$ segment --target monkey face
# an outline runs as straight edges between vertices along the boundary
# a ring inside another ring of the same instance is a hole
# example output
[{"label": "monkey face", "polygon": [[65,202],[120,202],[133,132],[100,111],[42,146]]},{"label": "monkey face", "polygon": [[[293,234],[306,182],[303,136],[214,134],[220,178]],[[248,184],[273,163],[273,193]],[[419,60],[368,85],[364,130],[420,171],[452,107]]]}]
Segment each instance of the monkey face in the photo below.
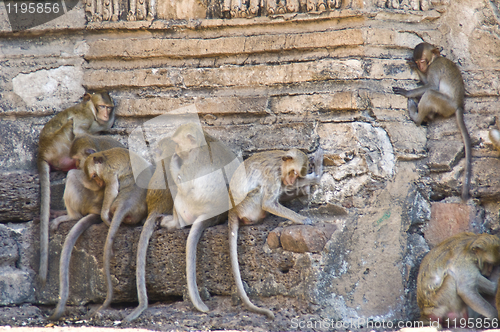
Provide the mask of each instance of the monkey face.
[{"label": "monkey face", "polygon": [[100,124],[105,123],[110,120],[110,115],[112,112],[114,108],[115,107],[105,104],[98,104],[97,106],[96,104],[97,114],[97,119]]},{"label": "monkey face", "polygon": [[428,63],[427,59],[423,58],[425,59],[420,59],[416,61],[416,64],[418,68],[422,73],[426,73],[428,68]]},{"label": "monkey face", "polygon": [[289,186],[294,184],[296,180],[299,176],[299,173],[294,169],[293,169],[289,171],[288,172],[283,178],[282,181],[285,186]]}]

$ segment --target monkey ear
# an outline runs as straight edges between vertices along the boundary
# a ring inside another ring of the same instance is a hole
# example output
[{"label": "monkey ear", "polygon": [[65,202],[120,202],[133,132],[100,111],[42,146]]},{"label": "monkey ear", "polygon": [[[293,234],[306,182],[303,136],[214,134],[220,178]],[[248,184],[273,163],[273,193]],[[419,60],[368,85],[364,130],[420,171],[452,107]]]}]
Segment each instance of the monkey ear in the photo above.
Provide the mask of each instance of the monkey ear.
[{"label": "monkey ear", "polygon": [[94,156],[93,159],[94,163],[97,164],[102,164],[104,162],[104,158],[101,156]]},{"label": "monkey ear", "polygon": [[83,97],[83,102],[86,102],[90,100],[91,99],[91,95],[89,93],[85,93]]},{"label": "monkey ear", "polygon": [[85,153],[89,155],[94,153],[97,151],[93,149],[88,148],[90,149],[86,149],[85,152]]},{"label": "monkey ear", "polygon": [[440,56],[440,52],[438,48],[433,48],[431,52],[435,55],[438,56]]},{"label": "monkey ear", "polygon": [[293,157],[289,156],[283,156],[282,159],[282,161],[289,161],[293,159]]}]

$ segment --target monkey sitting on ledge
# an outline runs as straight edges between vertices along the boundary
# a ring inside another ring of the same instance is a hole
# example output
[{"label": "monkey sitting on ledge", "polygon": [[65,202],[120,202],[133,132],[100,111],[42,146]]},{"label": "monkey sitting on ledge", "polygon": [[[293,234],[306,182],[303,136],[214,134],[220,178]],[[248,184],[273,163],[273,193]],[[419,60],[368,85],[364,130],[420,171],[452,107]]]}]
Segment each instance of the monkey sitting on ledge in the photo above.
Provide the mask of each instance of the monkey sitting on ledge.
[{"label": "monkey sitting on ledge", "polygon": [[313,174],[307,174],[309,161],[306,155],[298,149],[292,149],[288,151],[277,150],[258,153],[253,155],[239,165],[232,177],[230,183],[230,193],[235,207],[229,211],[229,241],[232,270],[237,288],[238,294],[246,307],[253,312],[265,315],[270,319],[274,319],[274,314],[269,310],[255,306],[249,299],[244,288],[240,273],[237,251],[238,230],[240,225],[250,225],[259,223],[269,213],[288,219],[297,224],[311,224],[312,220],[289,209],[280,204],[279,200],[283,198],[290,199],[296,192],[296,196],[309,192],[310,185],[318,184],[322,175],[323,152],[319,147],[314,156],[314,170]]},{"label": "monkey sitting on ledge", "polygon": [[40,203],[40,259],[39,276],[42,286],[46,283],[48,268],[48,254],[50,207],[50,181],[49,174],[51,169],[66,171],[76,168],[75,162],[69,155],[71,144],[75,136],[109,130],[112,126],[115,118],[114,109],[114,104],[108,93],[86,93],[80,103],[64,110],[57,114],[46,123],[40,134],[37,164],[39,173],[41,198]]}]

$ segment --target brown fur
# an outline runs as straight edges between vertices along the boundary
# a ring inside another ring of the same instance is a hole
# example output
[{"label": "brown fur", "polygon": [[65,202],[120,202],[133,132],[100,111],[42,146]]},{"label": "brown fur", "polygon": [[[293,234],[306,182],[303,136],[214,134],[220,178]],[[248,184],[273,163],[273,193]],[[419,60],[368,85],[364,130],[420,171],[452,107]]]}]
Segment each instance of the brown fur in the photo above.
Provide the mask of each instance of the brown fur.
[{"label": "brown fur", "polygon": [[40,262],[39,277],[43,286],[46,282],[48,267],[48,253],[50,206],[50,183],[49,176],[50,168],[66,171],[75,168],[75,162],[70,158],[69,153],[71,143],[75,136],[87,133],[93,133],[110,129],[114,122],[114,104],[107,93],[95,93],[93,94],[85,94],[82,102],[59,113],[46,123],[40,134],[39,141],[39,149],[37,162],[39,171],[41,192],[40,227]]},{"label": "brown fur", "polygon": [[149,172],[149,179],[152,174],[152,169],[146,161],[137,155],[123,148],[112,148],[112,149],[92,154],[86,160],[84,166],[84,171],[90,179],[100,179],[97,181],[103,183],[105,188],[103,206],[101,212],[101,219],[104,221],[112,217],[104,249],[104,267],[107,283],[107,296],[105,301],[101,307],[93,314],[95,314],[108,307],[112,301],[113,293],[113,288],[110,269],[110,264],[113,241],[117,231],[122,222],[131,225],[139,223],[146,218],[147,214],[146,196],[147,190],[136,185],[132,168],[132,164],[142,163],[140,169],[145,169],[145,173]]},{"label": "brown fur", "polygon": [[237,241],[239,224],[256,224],[264,218],[267,212],[288,219],[297,224],[308,224],[312,222],[309,218],[302,216],[280,204],[279,200],[286,192],[288,196],[287,190],[294,186],[298,189],[318,183],[322,173],[323,154],[319,148],[315,158],[315,172],[310,175],[306,175],[308,167],[308,158],[304,153],[296,149],[286,151],[277,150],[254,154],[238,167],[233,176],[230,183],[231,194],[235,207],[229,211],[229,238],[232,269],[239,295],[246,307],[253,312],[266,315],[269,319],[274,319],[274,315],[270,310],[259,308],[251,303],[244,289],[240,274],[237,250]]},{"label": "brown fur", "polygon": [[464,121],[464,112],[463,108],[465,88],[462,76],[458,67],[450,60],[440,56],[439,50],[433,46],[427,43],[421,43],[414,48],[414,63],[410,62],[413,69],[415,69],[424,86],[411,90],[407,90],[397,87],[393,87],[393,91],[408,98],[408,107],[410,118],[419,126],[424,120],[433,118],[436,113],[444,117],[449,117],[456,113],[456,120],[462,135],[465,149],[465,154],[466,162],[462,192],[462,199],[466,201],[469,197],[472,158],[471,151],[471,140]]},{"label": "brown fur", "polygon": [[447,239],[431,250],[424,258],[421,263],[417,280],[417,302],[420,308],[421,319],[428,322],[429,320],[442,322],[446,319],[467,318],[467,306],[487,318],[493,318],[497,315],[495,308],[482,297],[480,293],[491,296],[495,294],[497,285],[487,279],[493,267],[500,263],[500,240],[497,236],[486,234],[461,233]]}]

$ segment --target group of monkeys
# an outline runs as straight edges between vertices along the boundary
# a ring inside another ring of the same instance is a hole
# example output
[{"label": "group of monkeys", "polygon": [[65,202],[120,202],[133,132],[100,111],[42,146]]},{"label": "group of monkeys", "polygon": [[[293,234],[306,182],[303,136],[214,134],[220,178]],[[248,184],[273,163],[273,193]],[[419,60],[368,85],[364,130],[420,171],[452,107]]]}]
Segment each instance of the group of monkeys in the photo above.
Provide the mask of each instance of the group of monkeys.
[{"label": "group of monkeys", "polygon": [[[125,320],[133,321],[148,307],[145,280],[145,265],[148,243],[157,223],[170,230],[191,226],[186,245],[186,272],[189,295],[195,307],[204,313],[209,310],[200,297],[196,283],[196,248],[204,229],[229,219],[229,238],[232,268],[239,296],[250,310],[274,318],[272,311],[254,306],[246,294],[241,280],[237,255],[237,237],[239,224],[250,225],[260,221],[269,213],[288,219],[297,224],[310,224],[311,220],[281,205],[279,201],[309,193],[311,185],[318,184],[322,174],[323,153],[319,147],[313,156],[313,172],[308,174],[309,160],[306,154],[297,149],[268,151],[255,154],[240,164],[233,152],[220,141],[203,131],[199,123],[187,122],[179,125],[172,136],[164,138],[158,142],[161,155],[156,167],[112,138],[91,134],[111,128],[114,120],[114,104],[107,93],[85,94],[82,102],[59,113],[46,124],[40,134],[38,162],[41,187],[40,278],[43,285],[46,281],[48,263],[48,236],[50,212],[50,192],[49,169],[68,170],[64,194],[66,213],[52,221],[49,228],[56,229],[61,222],[78,220],[65,239],[60,260],[60,300],[50,319],[59,319],[64,312],[69,290],[69,265],[71,252],[78,237],[93,224],[104,222],[109,228],[104,248],[104,267],[107,285],[107,295],[105,301],[93,314],[97,313],[111,305],[113,290],[110,269],[113,241],[121,223],[135,225],[145,219],[138,246],[137,257],[137,285],[139,305]],[[134,169],[143,170],[138,175]]]},{"label": "group of monkeys", "polygon": [[[162,156],[155,166],[109,137],[92,135],[111,129],[115,119],[114,104],[107,93],[85,94],[82,102],[57,114],[45,125],[40,134],[38,160],[41,190],[40,233],[40,266],[39,277],[43,286],[47,279],[49,228],[55,229],[63,221],[78,220],[67,236],[62,249],[60,261],[60,300],[50,319],[59,319],[64,312],[69,290],[69,264],[71,252],[78,237],[93,224],[104,222],[109,228],[104,248],[104,267],[107,284],[107,295],[104,303],[94,314],[109,306],[113,295],[110,268],[113,240],[121,223],[136,225],[145,219],[138,245],[136,275],[139,306],[124,319],[132,322],[148,307],[145,277],[146,253],[150,238],[157,224],[170,230],[191,226],[186,245],[186,274],[189,297],[196,309],[206,313],[209,309],[200,298],[196,283],[196,247],[204,229],[228,219],[231,263],[238,293],[248,310],[275,318],[270,310],[257,307],[249,299],[242,284],[237,254],[238,226],[258,223],[269,213],[288,219],[297,224],[311,224],[311,220],[283,206],[280,202],[309,192],[311,185],[319,184],[323,171],[323,153],[319,147],[312,157],[312,172],[308,174],[309,162],[308,156],[298,149],[268,151],[254,154],[242,163],[235,162],[235,154],[221,142],[203,131],[200,125],[188,122],[178,126],[173,135],[162,139],[158,144]],[[430,260],[431,253],[423,260],[418,279],[418,302],[424,318],[462,317],[465,304],[487,317],[495,314],[476,290],[485,291],[489,294],[496,292],[496,284],[483,280],[487,270],[498,263],[499,239],[490,235],[481,235],[476,239],[469,233],[465,238],[455,237],[435,249],[441,248],[436,258]],[[468,200],[471,171],[471,142],[463,118],[464,83],[458,68],[453,62],[440,56],[439,50],[428,43],[421,43],[415,47],[411,67],[416,70],[423,86],[409,91],[393,86],[393,92],[407,97],[410,118],[418,125],[437,114],[448,117],[455,113],[464,140],[466,161],[462,198]],[[51,222],[49,173],[51,168],[68,172],[64,194],[67,215],[59,216]],[[451,268],[444,269],[435,262],[451,257]],[[133,170],[136,166],[143,171],[138,176]],[[500,141],[500,134],[495,132],[492,137]],[[470,278],[476,280],[468,287]],[[170,179],[165,189],[165,178]],[[138,185],[139,181],[148,185]]]}]

